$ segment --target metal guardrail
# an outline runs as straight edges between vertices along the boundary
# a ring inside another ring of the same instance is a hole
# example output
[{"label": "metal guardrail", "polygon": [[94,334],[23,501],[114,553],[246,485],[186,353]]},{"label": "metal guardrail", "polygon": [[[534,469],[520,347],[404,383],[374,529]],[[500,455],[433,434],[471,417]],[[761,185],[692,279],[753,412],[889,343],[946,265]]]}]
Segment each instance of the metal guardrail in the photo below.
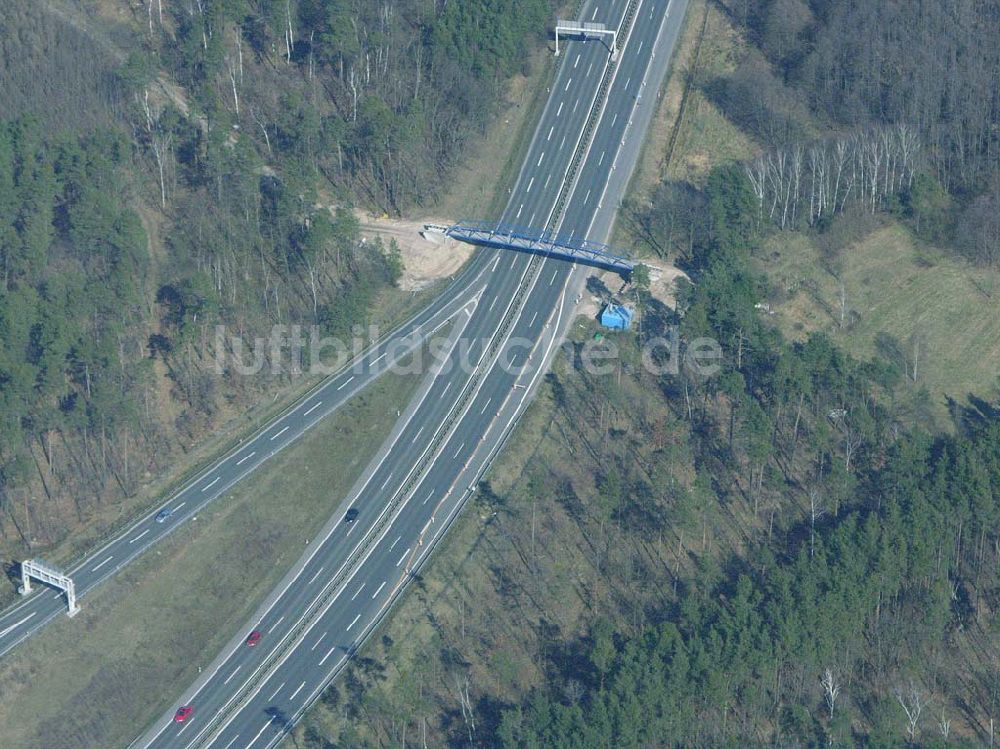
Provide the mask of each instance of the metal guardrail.
[{"label": "metal guardrail", "polygon": [[[591,107],[580,142],[589,144],[600,118],[606,97],[618,63],[618,59],[612,59],[606,68],[597,94]],[[561,215],[575,184],[575,180],[584,156],[588,152],[589,147],[577,148],[571,163],[567,178],[563,185],[557,200],[555,214]],[[618,30],[618,37],[624,40],[622,44],[623,48],[627,42],[640,0],[630,0]]]},{"label": "metal guardrail", "polygon": [[[329,586],[325,594],[311,603],[306,614],[284,640],[283,644],[269,655],[264,665],[251,680],[247,681],[226,709],[216,713],[208,727],[193,743],[193,747],[203,747],[215,737],[220,725],[231,715],[245,705],[262,682],[269,677],[274,667],[299,641],[354,571],[358,563],[375,542],[437,455],[438,450],[451,433],[452,428],[467,404],[475,393],[484,373],[490,370],[482,367],[469,380],[430,446],[375,526],[370,529]],[[583,156],[587,151],[609,88],[616,63],[612,62],[606,70],[566,178],[556,202],[550,222],[558,225],[575,182]],[[499,353],[502,343],[521,310],[541,266],[539,256],[533,256],[506,316],[492,337],[483,359],[490,364]],[[618,30],[623,39],[630,30],[640,0],[631,0]]]}]

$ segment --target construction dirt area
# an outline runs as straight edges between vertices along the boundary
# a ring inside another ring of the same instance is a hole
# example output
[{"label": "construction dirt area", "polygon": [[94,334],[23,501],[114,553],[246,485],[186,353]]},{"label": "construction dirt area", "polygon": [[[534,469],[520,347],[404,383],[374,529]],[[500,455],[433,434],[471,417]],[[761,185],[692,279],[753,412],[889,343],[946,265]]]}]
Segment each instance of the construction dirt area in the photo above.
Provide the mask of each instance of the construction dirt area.
[{"label": "construction dirt area", "polygon": [[468,244],[456,241],[439,234],[431,235],[433,239],[426,239],[422,234],[425,224],[447,224],[452,223],[444,220],[427,219],[422,221],[388,218],[376,218],[364,211],[358,211],[356,215],[360,223],[363,236],[380,238],[387,244],[394,239],[399,248],[404,266],[403,275],[399,282],[400,288],[410,291],[422,289],[435,281],[453,275],[471,257],[474,247]]},{"label": "construction dirt area", "polygon": [[[651,296],[672,309],[676,307],[676,280],[681,279],[690,280],[685,272],[673,266],[663,266],[655,265],[647,261],[643,263],[649,268],[650,280],[650,292]],[[593,294],[588,291],[583,291],[583,297],[578,305],[577,314],[591,318],[596,318],[605,304],[609,300]],[[598,279],[613,295],[617,295],[623,284],[622,278],[616,272],[593,269],[592,275]],[[631,296],[631,291],[626,297]]]}]

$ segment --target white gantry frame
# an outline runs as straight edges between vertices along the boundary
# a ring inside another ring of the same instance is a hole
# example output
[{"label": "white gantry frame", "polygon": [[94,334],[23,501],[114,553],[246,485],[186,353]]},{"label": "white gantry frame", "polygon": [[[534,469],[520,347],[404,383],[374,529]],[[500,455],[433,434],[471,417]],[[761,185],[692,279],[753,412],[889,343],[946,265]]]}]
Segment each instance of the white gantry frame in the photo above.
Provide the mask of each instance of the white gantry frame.
[{"label": "white gantry frame", "polygon": [[75,587],[71,578],[45,563],[38,560],[27,560],[21,563],[21,585],[18,590],[19,594],[26,595],[32,591],[30,581],[32,577],[44,583],[51,585],[64,591],[66,595],[68,604],[68,614],[71,618],[80,610],[76,602]]},{"label": "white gantry frame", "polygon": [[555,55],[559,56],[559,35],[581,35],[585,38],[591,35],[611,35],[612,39],[611,46],[611,59],[615,60],[617,56],[617,31],[613,29],[608,29],[605,24],[592,22],[570,21],[559,19],[556,24],[555,31]]}]

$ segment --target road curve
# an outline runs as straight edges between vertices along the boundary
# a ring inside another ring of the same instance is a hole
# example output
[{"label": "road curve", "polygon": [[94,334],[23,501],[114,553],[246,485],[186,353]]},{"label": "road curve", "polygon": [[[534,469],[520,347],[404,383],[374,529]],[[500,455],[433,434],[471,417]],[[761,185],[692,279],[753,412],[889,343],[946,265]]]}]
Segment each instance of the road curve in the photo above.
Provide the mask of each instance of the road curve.
[{"label": "road curve", "polygon": [[[144,747],[267,747],[276,745],[371,632],[441,537],[519,417],[551,358],[561,330],[571,316],[573,293],[584,273],[564,261],[479,250],[486,273],[481,293],[460,309],[449,344],[451,370],[430,374],[384,446],[316,541],[250,621],[196,683],[133,745]],[[636,159],[686,10],[686,0],[634,0],[635,23],[614,69],[603,109],[561,218],[562,231],[598,240],[606,238]],[[606,50],[591,42],[569,42],[554,80],[549,98],[502,221],[551,229],[552,214],[576,145],[609,62]],[[595,0],[585,6],[584,19],[618,24],[629,4],[624,0]],[[195,713],[184,725],[171,722],[172,713],[179,704],[193,704]],[[265,636],[254,649],[242,643],[250,629],[260,629]],[[357,522],[344,526],[342,515],[352,505],[360,511]],[[463,349],[471,366],[458,366]]]}]

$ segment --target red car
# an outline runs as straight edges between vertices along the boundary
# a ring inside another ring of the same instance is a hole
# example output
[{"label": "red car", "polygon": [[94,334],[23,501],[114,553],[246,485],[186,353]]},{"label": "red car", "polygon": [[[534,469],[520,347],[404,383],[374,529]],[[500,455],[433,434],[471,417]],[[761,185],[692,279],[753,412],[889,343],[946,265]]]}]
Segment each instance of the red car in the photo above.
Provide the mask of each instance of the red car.
[{"label": "red car", "polygon": [[176,713],[174,717],[174,721],[180,723],[186,721],[193,711],[193,706],[187,705],[179,708]]},{"label": "red car", "polygon": [[261,632],[257,630],[251,632],[246,641],[246,645],[249,647],[255,646],[260,640],[262,636]]}]

